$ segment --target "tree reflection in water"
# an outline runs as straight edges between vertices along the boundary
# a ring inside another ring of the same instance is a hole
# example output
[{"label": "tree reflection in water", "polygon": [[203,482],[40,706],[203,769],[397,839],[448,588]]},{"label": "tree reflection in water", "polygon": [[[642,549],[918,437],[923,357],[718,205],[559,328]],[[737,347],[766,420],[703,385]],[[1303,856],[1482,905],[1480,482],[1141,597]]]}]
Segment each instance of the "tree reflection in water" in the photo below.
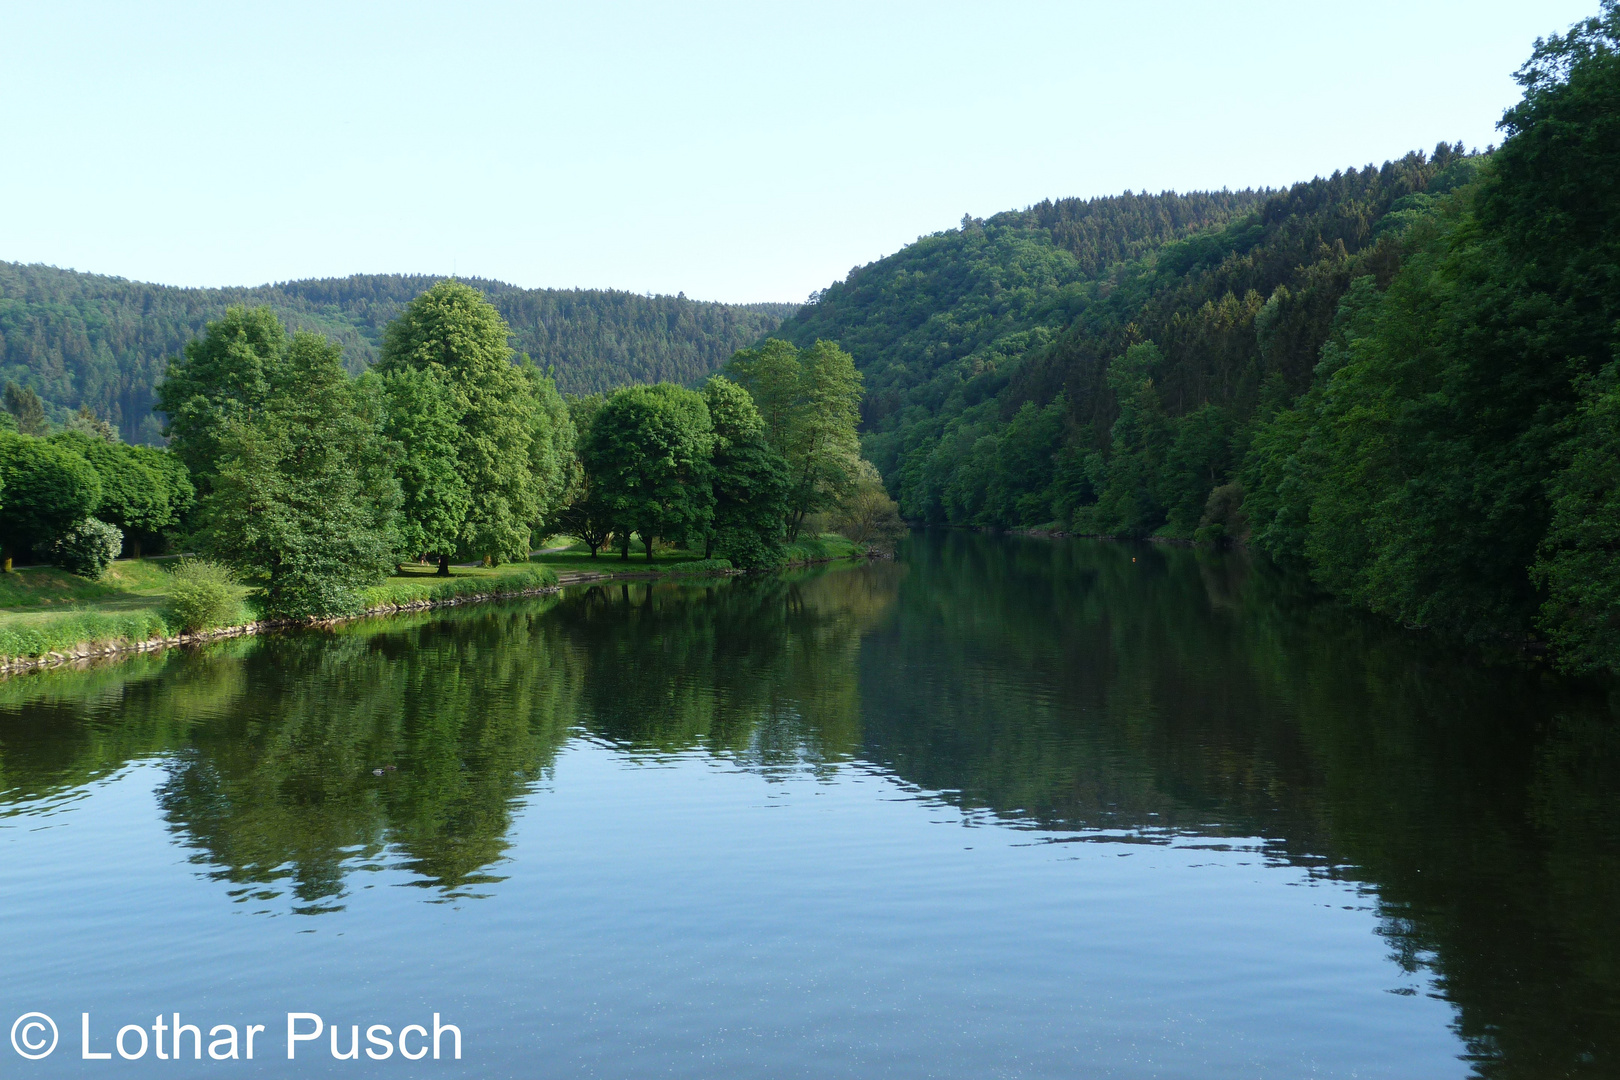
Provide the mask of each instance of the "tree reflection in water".
[{"label": "tree reflection in water", "polygon": [[571,738],[592,738],[630,756],[716,755],[767,776],[804,770],[834,780],[846,763],[883,770],[930,796],[1055,839],[1124,831],[1148,842],[1257,841],[1271,860],[1365,884],[1397,962],[1432,971],[1483,1076],[1595,1076],[1620,1059],[1620,791],[1620,732],[1609,687],[1566,683],[1530,669],[1478,663],[1469,651],[1348,612],[1315,596],[1303,581],[1238,555],[1086,541],[1021,540],[954,533],[916,535],[898,560],[849,569],[679,584],[616,583],[572,590],[560,597],[240,641],[0,683],[0,814],[34,812],[137,760],[160,762],[162,810],[202,872],[231,883],[242,901],[316,913],[338,907],[370,867],[395,867],[438,900],[474,897],[498,888],[514,811]]}]

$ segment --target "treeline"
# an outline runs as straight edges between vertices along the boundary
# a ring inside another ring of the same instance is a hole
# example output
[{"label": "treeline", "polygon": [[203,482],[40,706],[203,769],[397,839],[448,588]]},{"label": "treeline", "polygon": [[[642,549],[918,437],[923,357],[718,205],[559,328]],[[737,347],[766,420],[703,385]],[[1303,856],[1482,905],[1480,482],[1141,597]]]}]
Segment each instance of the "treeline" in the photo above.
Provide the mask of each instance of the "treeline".
[{"label": "treeline", "polygon": [[253,584],[264,615],[321,619],[358,611],[363,591],[407,561],[433,561],[446,576],[454,559],[527,560],[535,543],[560,532],[583,540],[593,555],[610,543],[627,559],[636,537],[650,560],[658,543],[667,542],[746,569],[776,566],[806,523],[836,520],[857,540],[881,539],[900,519],[856,439],[862,383],[847,352],[825,342],[803,350],[778,340],[738,353],[697,391],[666,382],[564,400],[550,375],[509,347],[510,327],[480,291],[464,283],[445,280],[411,301],[385,328],[378,361],[357,377],[345,370],[342,346],[317,332],[288,330],[271,307],[232,307],[171,361],[157,391],[168,449],[129,446],[86,410],[54,434],[37,395],[12,383],[6,389],[8,433],[0,434],[0,537],[8,558],[32,555],[94,578],[129,539],[166,534],[208,554]]},{"label": "treeline", "polygon": [[[0,379],[36,391],[57,423],[82,407],[106,418],[130,442],[161,444],[160,422],[152,414],[165,363],[230,306],[268,306],[293,329],[319,332],[343,346],[345,367],[356,375],[378,359],[386,326],[418,295],[441,279],[418,275],[366,275],[247,288],[193,289],[160,286],[42,266],[0,262]],[[490,280],[468,279],[507,320],[515,347],[553,374],[561,391],[577,393],[600,392],[628,383],[670,381],[691,386],[719,368],[733,352],[772,331],[792,308],[784,304],[731,305],[607,290],[529,290]]]},{"label": "treeline", "polygon": [[85,410],[72,416],[64,428],[52,431],[40,399],[30,390],[10,384],[4,388],[4,411],[0,411],[0,570],[11,572],[15,557],[32,555],[89,577],[98,576],[122,551],[138,556],[143,548],[163,544],[192,508],[195,492],[185,466],[165,450],[122,443],[107,423]]},{"label": "treeline", "polygon": [[[1504,144],[1487,155],[1446,143],[1377,168],[1351,169],[1267,196],[1253,211],[1064,285],[1025,289],[1027,315],[999,339],[995,317],[959,320],[956,311],[996,313],[1008,270],[975,254],[1008,242],[987,223],[967,222],[951,239],[931,238],[831,289],[778,331],[791,340],[813,331],[850,347],[871,386],[863,445],[911,520],[973,526],[1061,528],[1089,534],[1247,541],[1278,558],[1303,562],[1322,585],[1378,612],[1483,642],[1551,642],[1569,668],[1620,668],[1620,398],[1615,397],[1620,228],[1620,13],[1606,0],[1600,15],[1540,44],[1519,75],[1525,97],[1503,120]],[[964,282],[961,296],[897,303],[927,265],[926,280]]]}]

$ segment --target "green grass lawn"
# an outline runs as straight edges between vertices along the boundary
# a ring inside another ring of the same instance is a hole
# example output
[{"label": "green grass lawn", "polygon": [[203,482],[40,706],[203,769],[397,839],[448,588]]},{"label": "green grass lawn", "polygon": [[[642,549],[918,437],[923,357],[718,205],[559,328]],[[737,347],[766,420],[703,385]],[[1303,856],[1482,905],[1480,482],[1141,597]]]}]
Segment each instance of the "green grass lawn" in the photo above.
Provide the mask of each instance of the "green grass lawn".
[{"label": "green grass lawn", "polygon": [[165,561],[124,560],[113,563],[100,581],[90,581],[54,567],[22,567],[9,574],[0,574],[0,657],[35,656],[85,643],[142,640],[171,633],[167,611]]}]

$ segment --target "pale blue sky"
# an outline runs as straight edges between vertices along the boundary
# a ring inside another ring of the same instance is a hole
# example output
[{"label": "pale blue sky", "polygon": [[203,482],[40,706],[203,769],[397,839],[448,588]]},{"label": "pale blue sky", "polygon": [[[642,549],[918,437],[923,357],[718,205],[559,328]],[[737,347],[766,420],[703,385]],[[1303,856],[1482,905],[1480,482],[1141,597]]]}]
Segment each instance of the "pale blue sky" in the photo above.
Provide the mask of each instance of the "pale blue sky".
[{"label": "pale blue sky", "polygon": [[1596,0],[1317,3],[675,4],[344,4],[0,4],[0,61],[7,107],[0,137],[0,256],[172,284],[225,285],[364,272],[459,272],[531,286],[615,287],[720,300],[796,300],[920,235],[1048,197],[1283,184],[1458,139],[1477,146],[1499,139],[1493,124],[1518,95],[1510,76],[1542,36],[1596,11]]}]

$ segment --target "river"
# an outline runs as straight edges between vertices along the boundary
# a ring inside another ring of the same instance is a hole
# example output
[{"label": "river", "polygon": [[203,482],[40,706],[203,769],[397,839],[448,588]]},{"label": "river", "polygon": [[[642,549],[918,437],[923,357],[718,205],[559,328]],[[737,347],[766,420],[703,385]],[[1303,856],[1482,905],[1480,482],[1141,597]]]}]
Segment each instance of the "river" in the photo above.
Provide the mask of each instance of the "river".
[{"label": "river", "polygon": [[[1508,665],[1347,610],[1245,555],[1103,542],[919,532],[889,561],[750,578],[579,586],[560,595],[229,641],[0,681],[0,1025],[33,1047],[16,1018],[40,1011],[59,1029],[56,1051],[31,1063],[0,1043],[7,1077],[426,1074],[454,1077],[1402,1077],[1620,1076],[1620,694]],[[194,1060],[214,1032],[263,1025],[252,1060]],[[178,1060],[156,1060],[158,1015],[201,1028]],[[426,1048],[434,1013],[464,1041],[412,1065],[400,1055]],[[287,1013],[318,1015],[327,1034],[287,1047]]]}]

